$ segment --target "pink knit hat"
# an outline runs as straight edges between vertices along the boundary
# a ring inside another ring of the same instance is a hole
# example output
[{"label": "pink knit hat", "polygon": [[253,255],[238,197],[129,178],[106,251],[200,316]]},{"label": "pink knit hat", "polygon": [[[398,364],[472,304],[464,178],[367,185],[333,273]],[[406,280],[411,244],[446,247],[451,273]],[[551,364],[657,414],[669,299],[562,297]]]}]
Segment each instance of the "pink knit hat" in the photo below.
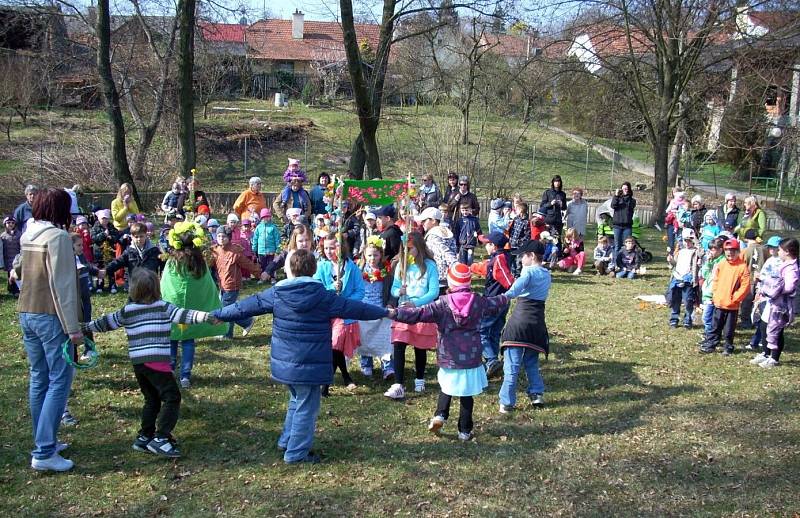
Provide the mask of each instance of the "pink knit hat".
[{"label": "pink knit hat", "polygon": [[452,288],[471,287],[471,283],[472,275],[469,267],[461,263],[454,263],[448,270],[447,278],[449,287]]},{"label": "pink knit hat", "polygon": [[272,217],[271,212],[271,210],[267,208],[262,208],[260,212],[260,218],[270,218]]}]

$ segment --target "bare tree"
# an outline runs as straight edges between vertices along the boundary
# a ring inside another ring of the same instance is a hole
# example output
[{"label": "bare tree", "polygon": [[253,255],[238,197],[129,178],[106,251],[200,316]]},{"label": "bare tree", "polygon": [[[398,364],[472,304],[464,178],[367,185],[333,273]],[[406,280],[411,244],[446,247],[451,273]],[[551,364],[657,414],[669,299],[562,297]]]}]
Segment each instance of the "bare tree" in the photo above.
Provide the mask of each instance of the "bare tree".
[{"label": "bare tree", "polygon": [[193,79],[194,67],[194,44],[196,0],[178,0],[177,13],[179,31],[178,44],[178,134],[181,152],[180,173],[187,176],[196,164],[196,153],[194,127],[194,83]]}]

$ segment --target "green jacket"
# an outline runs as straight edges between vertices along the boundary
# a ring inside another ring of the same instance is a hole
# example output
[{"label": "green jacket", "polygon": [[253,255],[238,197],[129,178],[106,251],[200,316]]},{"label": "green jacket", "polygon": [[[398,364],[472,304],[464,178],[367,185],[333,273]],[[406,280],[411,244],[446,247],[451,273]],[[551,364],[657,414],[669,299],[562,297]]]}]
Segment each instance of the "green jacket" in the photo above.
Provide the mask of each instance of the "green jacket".
[{"label": "green jacket", "polygon": [[764,233],[766,230],[766,214],[762,209],[758,208],[752,215],[748,216],[743,214],[740,219],[740,223],[736,230],[740,238],[743,239],[745,234],[748,229],[755,229],[757,237],[762,238]]},{"label": "green jacket", "polygon": [[[160,287],[163,300],[182,308],[211,312],[221,307],[218,291],[207,267],[203,276],[198,279],[190,274],[180,274],[177,270],[177,266],[174,260],[170,259],[166,264],[161,278]],[[172,324],[170,340],[184,340],[223,335],[228,331],[228,323],[214,325],[206,323],[185,326]]]},{"label": "green jacket", "polygon": [[703,278],[702,293],[701,299],[703,303],[708,302],[712,300],[712,273],[715,266],[721,261],[725,259],[724,254],[712,260],[707,260],[701,268],[701,277]]}]

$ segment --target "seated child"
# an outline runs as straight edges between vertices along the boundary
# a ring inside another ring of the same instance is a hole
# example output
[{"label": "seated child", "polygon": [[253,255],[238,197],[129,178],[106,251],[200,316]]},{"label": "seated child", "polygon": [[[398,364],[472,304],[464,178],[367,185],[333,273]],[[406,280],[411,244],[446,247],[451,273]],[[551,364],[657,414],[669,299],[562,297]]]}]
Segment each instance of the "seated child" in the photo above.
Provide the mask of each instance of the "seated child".
[{"label": "seated child", "polygon": [[558,262],[559,268],[566,271],[572,271],[573,275],[580,275],[585,262],[585,254],[583,242],[581,237],[574,228],[568,228],[565,233],[565,247],[563,253],[564,258]]},{"label": "seated child", "polygon": [[636,274],[640,267],[641,263],[641,257],[639,253],[636,249],[636,243],[634,238],[629,237],[624,240],[624,248],[620,249],[616,257],[616,278],[623,278],[634,279]]},{"label": "seated child", "polygon": [[594,250],[593,260],[597,275],[602,275],[613,274],[613,265],[611,264],[613,252],[613,248],[610,243],[609,238],[602,234],[598,239],[598,243]]}]

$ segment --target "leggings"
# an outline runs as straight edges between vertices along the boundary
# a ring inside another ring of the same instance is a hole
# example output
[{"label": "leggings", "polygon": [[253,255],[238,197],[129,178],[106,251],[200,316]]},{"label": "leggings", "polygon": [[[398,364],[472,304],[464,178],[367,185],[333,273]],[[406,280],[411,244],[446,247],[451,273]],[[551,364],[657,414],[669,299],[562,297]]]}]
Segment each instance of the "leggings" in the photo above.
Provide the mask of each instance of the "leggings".
[{"label": "leggings", "polygon": [[346,358],[343,352],[337,350],[333,350],[333,371],[335,376],[336,369],[338,368],[342,374],[342,377],[345,385],[350,385],[353,381],[348,371]]},{"label": "leggings", "polygon": [[[474,400],[472,396],[459,397],[460,407],[458,425],[459,432],[470,433],[473,428],[473,422],[472,417],[474,404]],[[449,412],[452,396],[440,392],[438,399],[437,409],[434,415],[440,416],[446,420],[449,418]]]},{"label": "leggings", "polygon": [[[781,329],[778,337],[777,344],[777,348],[769,348],[766,341],[766,337],[762,340],[763,345],[762,352],[765,356],[772,357],[775,361],[779,361],[780,355],[784,348],[784,329]],[[761,321],[761,325],[766,326],[766,324]],[[766,335],[766,329],[763,334]]]},{"label": "leggings", "polygon": [[[400,385],[404,384],[405,351],[408,344],[399,342],[393,343],[393,358],[396,380]],[[414,347],[415,359],[415,371],[416,379],[423,379],[427,360],[427,350]]]}]

